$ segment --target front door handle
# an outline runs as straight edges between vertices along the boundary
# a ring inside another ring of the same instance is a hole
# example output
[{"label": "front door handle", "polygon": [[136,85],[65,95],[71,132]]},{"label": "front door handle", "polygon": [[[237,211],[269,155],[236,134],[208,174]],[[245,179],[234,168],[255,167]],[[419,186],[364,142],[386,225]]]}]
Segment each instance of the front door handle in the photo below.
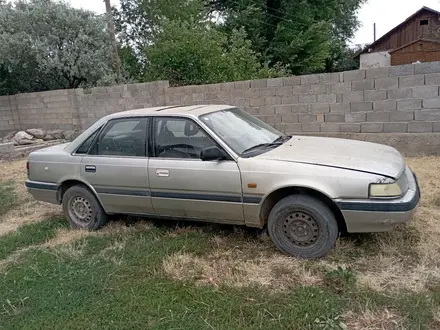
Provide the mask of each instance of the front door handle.
[{"label": "front door handle", "polygon": [[95,173],[96,171],[96,166],[92,165],[86,165],[85,168],[85,172]]},{"label": "front door handle", "polygon": [[161,177],[169,177],[170,173],[169,170],[163,169],[157,169],[156,172],[156,176]]}]

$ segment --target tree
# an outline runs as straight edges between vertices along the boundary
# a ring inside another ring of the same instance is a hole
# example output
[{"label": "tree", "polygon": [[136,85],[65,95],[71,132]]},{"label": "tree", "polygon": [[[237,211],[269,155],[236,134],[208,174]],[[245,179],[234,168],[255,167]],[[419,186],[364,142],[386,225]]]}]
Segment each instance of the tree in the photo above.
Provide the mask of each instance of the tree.
[{"label": "tree", "polygon": [[[252,50],[252,44],[244,28],[232,29],[229,33],[217,28],[204,0],[121,0],[121,11],[116,11],[116,20],[120,33],[125,39],[124,50],[121,54],[122,63],[132,78],[140,80],[149,80],[164,79],[169,80],[171,85],[202,84],[287,75],[287,68],[280,65],[273,68],[268,66],[260,54]],[[145,75],[135,74],[136,70],[140,67],[144,68]]]},{"label": "tree", "polygon": [[199,0],[120,0],[120,10],[113,8],[116,27],[121,37],[120,39],[124,46],[129,45],[136,51],[140,50],[147,45],[151,43],[153,38],[162,30],[164,25],[169,21],[177,21],[206,22],[209,18],[209,13],[204,6],[203,1]]},{"label": "tree", "polygon": [[215,82],[227,81],[228,77],[227,63],[222,56],[222,46],[226,41],[221,33],[214,29],[206,29],[201,25],[194,22],[188,22],[168,21],[163,26],[163,31],[155,36],[151,45],[146,47],[144,52],[148,60],[148,64],[147,75],[149,80],[165,79],[169,80],[171,85],[205,84]]},{"label": "tree", "polygon": [[138,51],[137,53],[134,48],[128,45],[123,45],[119,50],[119,56],[121,63],[121,70],[124,74],[125,78],[130,81],[137,82],[142,82],[146,80],[145,74],[146,68],[145,58],[140,56]]},{"label": "tree", "polygon": [[121,76],[121,71],[119,53],[115,32],[115,28],[112,9],[111,5],[110,0],[104,0],[106,9],[107,26],[112,44],[113,52],[113,70],[116,75],[118,79],[118,81]]},{"label": "tree", "polygon": [[355,45],[348,47],[345,43],[341,45],[335,42],[331,45],[334,49],[331,49],[331,57],[327,59],[326,67],[325,72],[338,72],[358,69],[360,64],[359,59],[355,60],[354,56],[365,47],[361,45]]},{"label": "tree", "polygon": [[[183,22],[200,23],[209,21],[208,12],[204,6],[204,2],[200,0],[120,0],[120,9],[113,8],[116,28],[118,32],[119,40],[122,45],[120,53],[122,65],[126,72],[132,80],[141,81],[148,79],[146,74],[148,69],[147,67],[149,62],[145,56],[145,48],[150,48],[155,40],[161,39],[159,34],[163,32],[165,25],[168,29],[172,29],[172,21],[176,27]],[[184,29],[181,33],[186,33]]]},{"label": "tree", "polygon": [[326,71],[327,67],[335,68],[339,66],[331,61],[340,57],[348,48],[347,43],[353,36],[359,24],[355,13],[366,0],[231,0],[211,0],[208,4],[211,11],[219,13],[223,19],[222,29],[228,32],[243,26],[251,37],[253,51],[262,54],[265,60],[290,66],[291,71],[296,74]]},{"label": "tree", "polygon": [[[143,55],[142,49],[151,47],[158,39],[159,34],[163,32],[165,24],[171,30],[170,21],[177,22],[175,26],[179,26],[179,22],[188,21],[202,23],[210,26],[210,29],[217,29],[230,42],[234,37],[232,32],[244,30],[246,37],[246,46],[257,59],[261,68],[265,68],[267,74],[271,69],[275,75],[287,69],[294,74],[302,74],[316,72],[330,72],[352,68],[355,64],[350,57],[351,52],[348,43],[359,25],[356,14],[358,9],[367,0],[199,0],[121,0],[121,9],[115,12],[116,22],[124,43],[138,59],[137,64],[148,65],[149,61]],[[182,32],[190,37],[184,26]],[[172,37],[177,38],[177,29]],[[238,60],[234,65],[240,65]],[[197,34],[202,31],[196,29]]]},{"label": "tree", "polygon": [[69,88],[77,88],[81,86],[93,86],[99,84],[104,78],[107,82],[113,76],[111,65],[112,44],[106,29],[106,21],[104,16],[99,16],[89,11],[71,8],[68,4],[49,0],[36,0],[24,1],[20,0],[12,4],[0,4],[0,73],[0,93],[7,94]]}]

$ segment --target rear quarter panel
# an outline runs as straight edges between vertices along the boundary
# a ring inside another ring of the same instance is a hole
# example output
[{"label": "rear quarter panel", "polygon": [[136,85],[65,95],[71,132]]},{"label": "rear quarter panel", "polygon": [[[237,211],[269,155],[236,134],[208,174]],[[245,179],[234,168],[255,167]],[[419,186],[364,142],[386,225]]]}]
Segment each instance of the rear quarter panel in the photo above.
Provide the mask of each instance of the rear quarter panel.
[{"label": "rear quarter panel", "polygon": [[65,181],[74,179],[79,180],[79,172],[82,156],[73,156],[61,149],[61,150],[35,152],[30,154],[28,158],[29,164],[29,180],[41,182],[47,182],[60,184]]}]

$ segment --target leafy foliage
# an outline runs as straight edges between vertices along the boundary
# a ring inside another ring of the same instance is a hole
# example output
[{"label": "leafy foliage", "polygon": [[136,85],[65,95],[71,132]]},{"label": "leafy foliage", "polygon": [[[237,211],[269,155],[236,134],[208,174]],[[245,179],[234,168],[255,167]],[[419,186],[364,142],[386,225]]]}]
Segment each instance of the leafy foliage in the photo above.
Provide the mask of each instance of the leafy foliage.
[{"label": "leafy foliage", "polygon": [[338,268],[327,273],[324,278],[324,283],[330,288],[339,293],[351,289],[355,285],[356,281],[356,276],[351,268],[343,268],[338,265]]},{"label": "leafy foliage", "polygon": [[[114,17],[120,43],[119,54],[124,75],[132,81],[140,82],[158,79],[167,79],[173,85],[200,84],[321,72],[331,72],[351,69],[359,65],[352,59],[354,51],[346,46],[359,24],[355,13],[366,0],[126,0],[120,0],[120,9],[113,9]],[[121,80],[112,73],[112,44],[106,29],[105,17],[71,7],[62,0],[18,0],[13,4],[0,0],[0,94],[8,94],[56,89],[110,85]]]},{"label": "leafy foliage", "polygon": [[347,41],[351,39],[359,24],[355,13],[366,0],[350,0],[346,1],[332,0],[320,0],[316,1],[304,0],[214,0],[209,3],[212,10],[220,12],[224,18],[223,29],[230,30],[243,26],[251,37],[254,51],[263,54],[265,58],[273,63],[280,62],[285,65],[289,65],[294,74],[337,70],[341,68],[338,63],[346,61],[350,55],[347,51]]},{"label": "leafy foliage", "polygon": [[356,45],[353,47],[348,47],[343,43],[339,41],[331,44],[331,55],[326,61],[325,72],[337,72],[353,70],[358,69],[360,64],[358,59],[354,59],[354,56],[365,47],[361,45]]},{"label": "leafy foliage", "polygon": [[[122,61],[135,79],[145,80],[168,79],[172,85],[201,84],[278,76],[288,74],[287,67],[280,65],[269,67],[268,63],[264,63],[260,53],[255,52],[244,28],[232,29],[229,34],[213,23],[203,1],[199,0],[183,1],[178,1],[172,6],[165,1],[152,0],[138,1],[124,0],[121,6],[127,9],[127,13],[123,10],[116,15],[120,31],[126,38],[125,48],[126,52]],[[148,7],[148,11],[138,18],[140,27],[149,25],[147,29],[132,29],[127,20],[138,12]],[[136,76],[135,72],[142,66],[147,74]]]},{"label": "leafy foliage", "polygon": [[108,80],[112,75],[110,66],[111,60],[111,43],[105,29],[106,25],[104,17],[96,15],[89,11],[71,8],[68,4],[49,0],[36,0],[24,1],[20,0],[13,4],[0,4],[0,70],[0,94],[10,94],[20,92],[28,92],[96,85],[101,79]]},{"label": "leafy foliage", "polygon": [[121,62],[122,69],[123,74],[131,80],[138,81],[145,81],[145,60],[139,57],[134,48],[127,45],[123,45],[119,50],[119,55]]},{"label": "leafy foliage", "polygon": [[167,0],[121,0],[121,10],[115,10],[115,16],[122,43],[131,49],[137,61],[122,59],[128,67],[133,65],[138,71],[140,62],[148,74],[140,79],[168,79],[175,84],[218,82],[227,79],[232,80],[251,79],[255,77],[339,71],[356,67],[357,63],[352,60],[352,52],[347,46],[347,41],[352,37],[359,23],[355,14],[365,0],[320,0],[316,1],[304,0]]},{"label": "leafy foliage", "polygon": [[165,19],[163,26],[152,34],[151,44],[144,47],[143,53],[148,62],[146,79],[150,80],[165,79],[169,80],[171,85],[203,84],[250,79],[268,76],[277,76],[288,73],[287,69],[282,67],[270,69],[261,65],[260,60],[260,55],[253,51],[251,41],[247,39],[247,35],[244,28],[232,30],[229,35],[218,29],[213,23],[202,19],[208,15],[203,14],[203,3],[199,1],[199,6],[194,5],[197,1],[193,1],[193,5],[185,9],[186,13],[182,15],[182,19]]},{"label": "leafy foliage", "polygon": [[337,316],[328,318],[319,318],[315,319],[314,323],[317,324],[320,329],[327,330],[344,330],[348,329],[347,325],[341,320],[341,316]]},{"label": "leafy foliage", "polygon": [[137,50],[143,49],[146,45],[151,44],[152,40],[161,32],[166,24],[171,21],[175,22],[180,21],[205,22],[208,18],[208,13],[205,8],[203,2],[199,0],[120,0],[120,10],[114,9],[114,14],[116,27],[120,34],[121,41],[124,45],[128,45]]},{"label": "leafy foliage", "polygon": [[207,29],[203,26],[192,22],[186,22],[170,21],[163,25],[163,31],[156,36],[153,40],[153,44],[145,49],[145,53],[149,63],[148,68],[148,78],[152,80],[163,79],[168,79],[171,85],[188,84],[204,84],[219,81],[227,81],[226,69],[227,70],[226,62],[222,57],[222,46],[226,41],[223,35],[214,29]]}]

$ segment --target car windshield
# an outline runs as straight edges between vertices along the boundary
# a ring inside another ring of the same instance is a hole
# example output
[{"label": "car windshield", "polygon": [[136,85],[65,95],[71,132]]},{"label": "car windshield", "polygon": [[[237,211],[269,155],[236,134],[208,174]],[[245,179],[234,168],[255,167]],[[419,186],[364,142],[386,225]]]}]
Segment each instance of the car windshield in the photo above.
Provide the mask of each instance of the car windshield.
[{"label": "car windshield", "polygon": [[262,150],[267,150],[267,147],[279,145],[284,135],[280,132],[260,120],[237,108],[234,108],[206,114],[199,118],[214,132],[235,152],[239,155],[245,154],[251,151]]}]

